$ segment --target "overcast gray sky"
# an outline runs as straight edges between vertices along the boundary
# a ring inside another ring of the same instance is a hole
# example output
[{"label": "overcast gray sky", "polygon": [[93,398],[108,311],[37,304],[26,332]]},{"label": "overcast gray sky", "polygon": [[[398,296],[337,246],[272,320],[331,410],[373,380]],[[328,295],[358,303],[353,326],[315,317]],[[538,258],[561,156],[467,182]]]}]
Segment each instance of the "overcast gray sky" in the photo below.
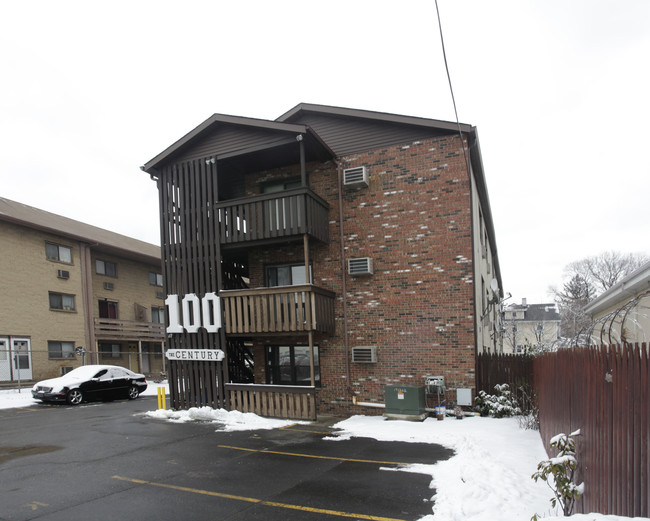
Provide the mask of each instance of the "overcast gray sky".
[{"label": "overcast gray sky", "polygon": [[[1,3],[0,8],[1,71],[0,94],[0,196],[157,244],[159,240],[157,189],[139,167],[216,112],[273,120],[302,101],[454,121],[433,0],[227,1],[38,1]],[[647,160],[650,107],[650,2],[646,0],[439,0],[446,48],[460,121],[478,127],[505,290],[513,294],[512,303],[526,296],[529,302],[549,302],[548,285],[561,285],[563,267],[570,262],[608,250],[648,253],[650,168]]]}]

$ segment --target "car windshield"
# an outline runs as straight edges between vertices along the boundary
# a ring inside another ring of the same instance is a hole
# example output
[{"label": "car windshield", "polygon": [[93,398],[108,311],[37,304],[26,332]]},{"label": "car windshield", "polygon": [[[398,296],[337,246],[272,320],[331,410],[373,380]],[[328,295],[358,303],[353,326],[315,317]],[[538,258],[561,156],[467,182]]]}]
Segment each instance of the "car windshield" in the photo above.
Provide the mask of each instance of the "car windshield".
[{"label": "car windshield", "polygon": [[107,369],[95,366],[82,366],[74,369],[65,375],[66,378],[70,378],[78,380],[84,380],[92,378],[96,376],[99,372],[103,370],[105,372]]}]

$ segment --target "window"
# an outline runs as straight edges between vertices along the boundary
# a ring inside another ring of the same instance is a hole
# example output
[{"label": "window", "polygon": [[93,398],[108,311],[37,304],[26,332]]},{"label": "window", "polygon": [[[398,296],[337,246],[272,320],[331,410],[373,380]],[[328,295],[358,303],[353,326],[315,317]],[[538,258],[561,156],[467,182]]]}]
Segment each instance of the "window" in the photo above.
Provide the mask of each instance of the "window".
[{"label": "window", "polygon": [[74,346],[74,342],[48,341],[48,356],[50,359],[67,358],[75,358]]},{"label": "window", "polygon": [[[307,283],[305,275],[305,268],[304,263],[302,264],[268,266],[266,270],[267,287],[297,285],[303,284]],[[310,267],[310,284],[313,278],[311,266]]]},{"label": "window", "polygon": [[162,286],[163,286],[163,279],[162,274],[153,272],[149,272],[149,281],[151,285]]},{"label": "window", "polygon": [[107,344],[103,343],[99,345],[100,349],[100,353],[103,358],[120,358],[121,354],[120,353],[120,344]]},{"label": "window", "polygon": [[163,307],[153,307],[151,308],[151,312],[152,322],[155,323],[164,324],[165,320],[165,308]]},{"label": "window", "polygon": [[49,260],[53,260],[71,264],[72,260],[71,249],[68,247],[59,245],[52,243],[46,243],[46,258]]},{"label": "window", "polygon": [[118,319],[118,306],[117,302],[114,302],[106,300],[99,300],[99,318]]},{"label": "window", "polygon": [[274,181],[266,184],[262,186],[262,193],[276,193],[278,192],[301,187],[301,181],[298,177],[298,179],[293,179]]},{"label": "window", "polygon": [[69,295],[58,293],[49,292],[49,301],[50,309],[55,310],[71,311],[75,311],[75,299],[74,295]]},{"label": "window", "polygon": [[[309,346],[288,346],[267,346],[266,351],[266,383],[280,385],[302,385],[307,386],[311,385],[310,371]],[[320,376],[319,353],[318,346],[314,346],[314,373],[316,386],[320,386]]]},{"label": "window", "polygon": [[108,276],[113,277],[117,277],[116,268],[116,264],[112,262],[100,260],[96,260],[96,273],[99,274]]}]

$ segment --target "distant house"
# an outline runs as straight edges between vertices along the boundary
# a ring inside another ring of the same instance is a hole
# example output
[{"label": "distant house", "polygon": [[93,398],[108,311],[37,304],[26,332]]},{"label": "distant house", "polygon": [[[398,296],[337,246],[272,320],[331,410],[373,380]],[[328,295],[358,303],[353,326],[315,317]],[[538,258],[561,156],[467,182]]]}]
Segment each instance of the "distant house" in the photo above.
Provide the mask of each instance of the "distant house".
[{"label": "distant house", "polygon": [[[0,306],[0,381],[39,380],[60,375],[83,363],[108,363],[147,373],[159,372],[163,369],[162,346],[164,338],[164,299],[159,247],[58,215],[0,197],[0,270],[2,274]],[[87,352],[81,355],[80,347]]]},{"label": "distant house", "polygon": [[[359,409],[358,403],[382,404],[386,385],[424,386],[431,377],[443,377],[450,398],[456,400],[456,389],[474,390],[476,352],[501,350],[499,297],[502,293],[496,242],[476,128],[430,119],[302,103],[274,121],[215,114],[145,164],[142,168],[158,183],[162,229],[162,257],[168,310],[168,346],[177,358],[169,363],[173,406],[221,405],[243,393],[256,400],[272,391],[269,386],[315,388],[319,413],[347,413]],[[225,353],[225,361],[201,362],[193,358],[201,348]],[[246,382],[257,386],[236,388],[230,396],[223,386],[226,382]]]},{"label": "distant house", "polygon": [[598,345],[609,344],[641,343],[650,341],[650,262],[642,266],[593,300],[585,308],[585,312],[590,315],[594,323],[589,333],[588,343]]},{"label": "distant house", "polygon": [[509,305],[504,309],[503,334],[504,353],[524,354],[530,346],[541,344],[548,346],[557,342],[560,337],[560,324],[561,320],[559,312],[555,303],[528,304],[526,299],[522,299],[522,303]]}]

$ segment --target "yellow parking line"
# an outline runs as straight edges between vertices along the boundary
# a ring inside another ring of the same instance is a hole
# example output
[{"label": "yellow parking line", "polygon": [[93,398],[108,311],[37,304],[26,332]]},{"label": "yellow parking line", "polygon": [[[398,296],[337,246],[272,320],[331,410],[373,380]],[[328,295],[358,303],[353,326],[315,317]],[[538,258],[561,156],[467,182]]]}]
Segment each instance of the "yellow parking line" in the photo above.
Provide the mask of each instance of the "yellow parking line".
[{"label": "yellow parking line", "polygon": [[330,431],[325,431],[311,430],[299,428],[295,428],[295,425],[291,425],[286,427],[282,427],[278,430],[288,430],[300,432],[311,433],[321,434],[328,435],[334,435],[334,433]]},{"label": "yellow parking line", "polygon": [[223,445],[218,445],[218,447],[236,450],[252,452],[256,452],[270,454],[283,455],[301,457],[319,459],[335,460],[340,461],[366,463],[380,464],[397,465],[409,465],[412,463],[407,463],[391,461],[371,460],[346,458],[342,457],[325,456],[286,452],[274,451],[262,449],[262,450],[239,447]]},{"label": "yellow parking line", "polygon": [[302,506],[264,500],[242,496],[221,493],[199,489],[192,488],[131,478],[114,475],[113,478],[119,480],[138,484],[158,487],[221,498],[230,499],[279,508],[282,508],[335,516],[375,521],[406,521],[401,519],[353,513]]}]

